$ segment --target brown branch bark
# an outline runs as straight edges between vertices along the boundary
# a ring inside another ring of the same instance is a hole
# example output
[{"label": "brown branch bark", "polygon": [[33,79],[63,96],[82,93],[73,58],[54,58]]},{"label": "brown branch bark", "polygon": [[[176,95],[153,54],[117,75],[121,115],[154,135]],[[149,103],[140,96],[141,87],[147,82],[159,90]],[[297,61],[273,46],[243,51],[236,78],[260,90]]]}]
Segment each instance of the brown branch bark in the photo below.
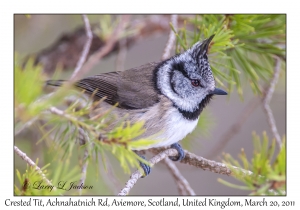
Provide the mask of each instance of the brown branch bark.
[{"label": "brown branch bark", "polygon": [[[185,150],[185,158],[180,162],[182,163],[191,165],[201,169],[210,171],[215,173],[222,174],[230,176],[234,176],[234,174],[230,168],[223,163],[221,163],[203,158],[203,157],[198,156]],[[149,162],[151,167],[165,158],[169,156],[175,156],[179,155],[176,149],[154,148],[153,149],[149,149],[149,151],[156,154],[155,156],[151,158],[148,162]],[[143,174],[140,170],[136,170],[136,171],[132,173],[129,180],[126,183],[124,188],[120,191],[118,195],[122,196],[127,195],[136,183],[138,180]],[[245,170],[237,167],[231,167],[235,170],[237,170],[245,175],[250,175],[253,173],[250,171]]]}]

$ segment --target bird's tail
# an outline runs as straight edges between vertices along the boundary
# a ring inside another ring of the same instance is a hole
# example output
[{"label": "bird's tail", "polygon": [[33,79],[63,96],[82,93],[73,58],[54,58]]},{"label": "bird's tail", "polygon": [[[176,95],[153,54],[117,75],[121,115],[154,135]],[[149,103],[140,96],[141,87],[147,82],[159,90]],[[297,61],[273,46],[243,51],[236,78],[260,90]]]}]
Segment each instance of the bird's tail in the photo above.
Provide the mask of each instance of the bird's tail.
[{"label": "bird's tail", "polygon": [[46,85],[55,86],[62,86],[65,81],[66,80],[48,80],[47,82],[46,80]]}]

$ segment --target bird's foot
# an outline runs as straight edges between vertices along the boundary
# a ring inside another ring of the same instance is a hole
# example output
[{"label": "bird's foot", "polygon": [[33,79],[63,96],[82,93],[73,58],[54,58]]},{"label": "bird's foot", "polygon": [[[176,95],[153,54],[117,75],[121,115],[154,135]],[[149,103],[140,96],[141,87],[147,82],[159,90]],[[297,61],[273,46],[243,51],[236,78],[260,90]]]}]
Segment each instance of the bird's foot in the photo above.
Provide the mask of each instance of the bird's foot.
[{"label": "bird's foot", "polygon": [[[141,177],[143,178],[149,175],[151,171],[151,167],[148,165],[140,161],[139,160],[140,166],[143,170],[144,171],[144,175]],[[140,157],[146,160],[146,158],[142,155],[140,154],[136,151],[134,152]]]},{"label": "bird's foot", "polygon": [[171,145],[171,148],[173,148],[177,150],[178,152],[178,156],[169,156],[169,158],[173,161],[180,161],[185,157],[185,153],[180,144],[176,143],[175,143]]},{"label": "bird's foot", "polygon": [[[143,178],[149,175],[151,171],[151,167],[148,165],[144,163],[143,164],[140,160],[140,165],[141,167],[144,171],[144,175],[141,177]],[[146,158],[143,156],[139,156],[144,159]]]}]

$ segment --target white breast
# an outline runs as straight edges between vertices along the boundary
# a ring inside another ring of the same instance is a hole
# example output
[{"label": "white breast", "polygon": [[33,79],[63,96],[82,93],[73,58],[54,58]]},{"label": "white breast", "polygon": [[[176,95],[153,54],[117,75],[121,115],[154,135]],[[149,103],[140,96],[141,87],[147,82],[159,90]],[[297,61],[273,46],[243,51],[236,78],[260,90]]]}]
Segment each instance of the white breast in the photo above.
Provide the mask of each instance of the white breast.
[{"label": "white breast", "polygon": [[195,120],[189,120],[185,119],[182,115],[177,109],[177,108],[174,107],[170,109],[169,108],[165,123],[165,128],[155,135],[151,137],[147,137],[150,139],[159,141],[155,144],[150,146],[151,148],[154,147],[159,147],[168,146],[181,140],[186,137],[186,135],[192,132],[195,128],[198,122],[198,118]]},{"label": "white breast", "polygon": [[[159,147],[168,146],[181,140],[185,138],[187,134],[191,133],[196,127],[198,122],[198,118],[195,120],[188,120],[184,118],[177,108],[175,108],[170,100],[162,95],[161,102],[151,107],[147,110],[132,110],[128,111],[130,121],[134,123],[138,121],[142,121],[146,122],[146,130],[143,135],[136,139],[142,138],[143,139],[155,140],[158,142],[146,147],[142,147],[134,148],[134,150],[142,150],[155,147]],[[124,117],[124,110],[116,108],[111,112],[122,120]],[[104,111],[110,108],[112,106],[103,102],[100,104]],[[115,121],[116,124],[119,121]],[[111,125],[115,127],[115,124]]]}]

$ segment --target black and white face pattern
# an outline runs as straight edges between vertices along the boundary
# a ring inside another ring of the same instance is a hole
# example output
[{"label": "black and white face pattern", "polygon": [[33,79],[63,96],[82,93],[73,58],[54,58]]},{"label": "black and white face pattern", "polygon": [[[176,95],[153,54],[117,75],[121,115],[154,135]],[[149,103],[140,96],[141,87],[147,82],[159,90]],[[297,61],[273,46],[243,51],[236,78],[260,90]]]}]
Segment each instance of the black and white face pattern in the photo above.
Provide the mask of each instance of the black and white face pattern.
[{"label": "black and white face pattern", "polygon": [[215,89],[215,81],[208,61],[207,54],[207,49],[210,40],[206,40],[202,43],[198,42],[194,46],[183,53],[175,56],[166,61],[158,70],[157,75],[157,83],[158,87],[162,93],[168,97],[179,109],[188,112],[194,112],[200,109],[199,106],[204,99],[206,101],[208,95],[211,96],[209,93]]}]

